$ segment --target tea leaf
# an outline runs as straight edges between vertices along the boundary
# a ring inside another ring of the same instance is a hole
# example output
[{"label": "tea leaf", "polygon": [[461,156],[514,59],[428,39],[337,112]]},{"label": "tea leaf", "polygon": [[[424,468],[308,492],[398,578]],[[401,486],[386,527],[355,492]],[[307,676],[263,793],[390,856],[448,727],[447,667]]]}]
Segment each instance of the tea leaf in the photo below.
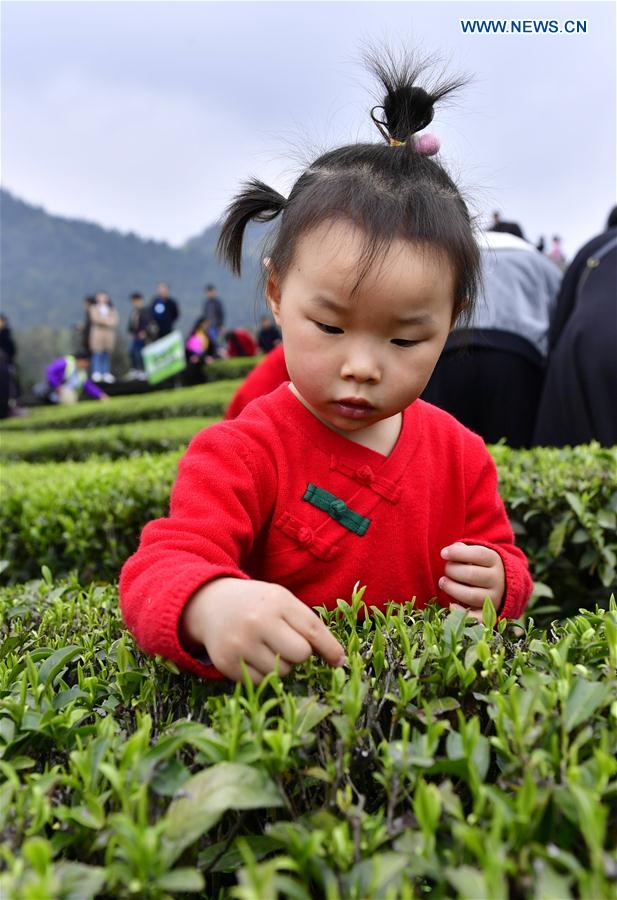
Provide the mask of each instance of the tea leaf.
[{"label": "tea leaf", "polygon": [[169,848],[168,861],[173,862],[181,854],[182,850],[215,825],[226,811],[232,809],[242,810],[264,807],[277,807],[283,805],[283,800],[277,788],[263,771],[241,763],[221,762],[197,774],[184,783],[180,792],[181,796],[173,801],[166,814],[166,842]]},{"label": "tea leaf", "polygon": [[579,676],[575,681],[566,703],[564,728],[569,732],[578,725],[592,716],[595,711],[604,701],[609,696],[610,686],[604,683],[591,682]]}]

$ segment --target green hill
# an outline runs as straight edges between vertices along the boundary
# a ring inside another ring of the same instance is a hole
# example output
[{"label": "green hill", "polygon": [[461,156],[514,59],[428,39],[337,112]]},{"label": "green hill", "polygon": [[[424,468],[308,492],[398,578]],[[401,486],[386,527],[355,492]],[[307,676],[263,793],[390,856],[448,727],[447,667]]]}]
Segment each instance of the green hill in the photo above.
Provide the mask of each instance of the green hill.
[{"label": "green hill", "polygon": [[1,235],[0,243],[2,263],[1,273],[2,307],[13,327],[24,329],[39,325],[66,329],[82,317],[83,297],[98,290],[107,290],[119,309],[122,321],[128,316],[130,291],[140,290],[150,299],[159,280],[168,281],[181,307],[180,328],[187,330],[202,308],[204,283],[214,282],[225,305],[228,326],[255,325],[255,307],[258,316],[265,308],[259,296],[257,282],[261,261],[260,244],[271,226],[257,223],[247,228],[242,279],[237,279],[213,256],[219,228],[215,223],[178,249],[166,243],[143,239],[135,234],[109,230],[90,222],[50,215],[43,209],[24,202],[3,189],[0,193]]}]

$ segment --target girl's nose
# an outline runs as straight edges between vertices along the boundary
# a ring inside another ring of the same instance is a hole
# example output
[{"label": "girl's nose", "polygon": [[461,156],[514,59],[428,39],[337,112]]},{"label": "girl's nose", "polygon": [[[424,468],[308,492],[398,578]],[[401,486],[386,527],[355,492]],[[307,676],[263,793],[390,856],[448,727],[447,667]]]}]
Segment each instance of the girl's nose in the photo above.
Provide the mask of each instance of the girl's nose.
[{"label": "girl's nose", "polygon": [[371,381],[376,383],[380,381],[381,377],[381,367],[377,359],[376,355],[365,349],[358,347],[357,349],[347,353],[341,368],[341,377],[345,379],[353,378],[356,381],[360,382]]}]

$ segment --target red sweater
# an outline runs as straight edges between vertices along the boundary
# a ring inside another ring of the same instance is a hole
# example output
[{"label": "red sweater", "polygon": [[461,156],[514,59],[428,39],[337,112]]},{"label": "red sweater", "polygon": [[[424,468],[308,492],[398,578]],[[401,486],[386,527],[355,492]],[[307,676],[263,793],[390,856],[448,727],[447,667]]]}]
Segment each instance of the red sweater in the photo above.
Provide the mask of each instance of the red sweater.
[{"label": "red sweater", "polygon": [[178,639],[178,623],[184,605],[195,590],[219,575],[281,583],[305,603],[335,608],[338,597],[349,602],[356,582],[367,586],[363,600],[380,608],[389,600],[401,602],[415,598],[419,610],[432,598],[446,608],[451,600],[437,585],[447,562],[440,557],[441,548],[457,541],[488,546],[500,554],[505,567],[506,591],[499,618],[519,618],[534,588],[524,553],[518,548],[497,485],[497,469],[482,439],[442,409],[418,399],[403,411],[402,431],[389,457],[350,440],[325,426],[291,392],[288,381],[248,404],[238,418],[214,424],[195,435],[183,457],[171,496],[169,517],[153,520],[144,527],[138,549],[125,563],[120,574],[120,604],[125,623],[144,652],[165,656],[184,669],[205,677],[223,677],[213,665],[205,665],[185,650]]}]

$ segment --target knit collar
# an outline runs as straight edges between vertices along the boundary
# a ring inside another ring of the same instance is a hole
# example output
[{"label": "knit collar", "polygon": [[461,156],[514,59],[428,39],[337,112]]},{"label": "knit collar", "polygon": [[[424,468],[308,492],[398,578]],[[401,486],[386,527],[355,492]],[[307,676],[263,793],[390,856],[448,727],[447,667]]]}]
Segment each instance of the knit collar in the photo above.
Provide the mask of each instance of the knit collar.
[{"label": "knit collar", "polygon": [[268,396],[272,402],[272,407],[280,416],[284,423],[296,427],[315,446],[329,454],[333,454],[338,458],[348,459],[351,463],[371,465],[376,468],[386,465],[390,468],[404,453],[404,463],[406,464],[419,443],[423,416],[421,408],[423,401],[418,399],[402,411],[402,426],[396,444],[388,456],[347,438],[330,428],[318,419],[289,389],[290,380],[286,380]]}]

